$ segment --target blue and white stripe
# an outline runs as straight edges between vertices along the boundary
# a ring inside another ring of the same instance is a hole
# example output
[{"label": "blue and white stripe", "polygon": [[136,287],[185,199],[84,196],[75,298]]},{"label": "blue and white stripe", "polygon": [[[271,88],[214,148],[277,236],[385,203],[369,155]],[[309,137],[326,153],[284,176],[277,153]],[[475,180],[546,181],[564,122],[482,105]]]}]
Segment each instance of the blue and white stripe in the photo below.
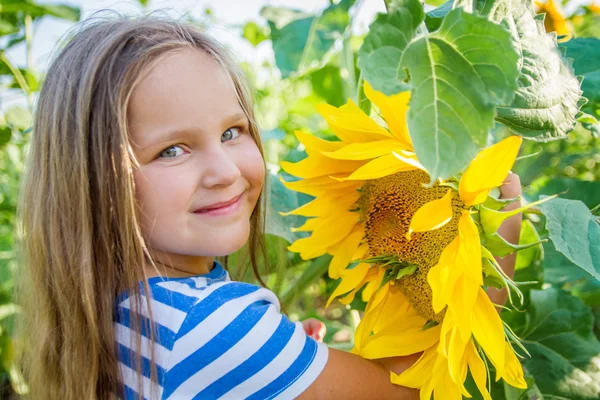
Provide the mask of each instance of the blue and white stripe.
[{"label": "blue and white stripe", "polygon": [[[153,328],[158,337],[154,347],[159,382],[151,382],[149,364],[151,344],[148,333],[144,328],[141,333],[142,380],[144,398],[148,398],[153,389],[160,399],[293,399],[304,391],[318,376],[326,364],[328,353],[327,347],[306,335],[300,322],[292,323],[286,316],[281,314],[278,299],[271,291],[254,285],[231,281],[227,273],[216,261],[214,269],[208,275],[186,278],[152,278],[148,281],[151,292],[150,306],[155,324]],[[130,326],[130,298],[125,294],[119,296],[115,320],[115,336],[126,399],[137,398],[138,382],[135,374],[134,351]],[[148,318],[146,299],[142,289],[141,317]]]}]

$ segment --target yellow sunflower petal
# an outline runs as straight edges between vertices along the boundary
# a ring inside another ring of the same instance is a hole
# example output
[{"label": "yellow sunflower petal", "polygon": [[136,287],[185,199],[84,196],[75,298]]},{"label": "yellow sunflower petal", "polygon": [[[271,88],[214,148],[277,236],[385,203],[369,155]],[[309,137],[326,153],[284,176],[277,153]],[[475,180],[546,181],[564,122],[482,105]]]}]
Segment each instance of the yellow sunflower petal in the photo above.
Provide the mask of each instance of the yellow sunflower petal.
[{"label": "yellow sunflower petal", "polygon": [[344,143],[339,141],[328,141],[320,138],[316,136],[299,130],[294,131],[296,138],[304,145],[307,154],[312,155],[310,154],[325,152],[332,152],[344,146]]},{"label": "yellow sunflower petal", "polygon": [[456,384],[452,379],[449,372],[442,377],[440,384],[437,385],[434,390],[434,399],[437,400],[441,399],[448,400],[462,400],[461,385]]},{"label": "yellow sunflower petal", "polygon": [[468,274],[471,279],[479,285],[483,285],[481,245],[478,229],[469,212],[463,210],[459,222],[459,233],[460,243],[459,247],[457,265],[464,273]]},{"label": "yellow sunflower petal", "polygon": [[406,120],[406,112],[407,114],[410,98],[410,91],[402,92],[396,95],[388,96],[381,92],[374,90],[369,83],[365,81],[364,90],[366,95],[379,109],[393,136],[401,142],[405,148],[412,149],[412,142],[409,135]]},{"label": "yellow sunflower petal", "polygon": [[418,160],[415,153],[403,151],[398,152],[396,151],[392,151],[392,154],[401,161],[409,165],[411,165],[417,169],[427,172],[425,168]]},{"label": "yellow sunflower petal", "polygon": [[504,373],[502,374],[502,378],[509,384],[517,388],[523,389],[527,389],[527,384],[524,378],[523,370],[522,366],[517,357],[511,345],[507,342],[505,342],[505,359],[506,361]]},{"label": "yellow sunflower petal", "polygon": [[339,108],[324,103],[316,106],[317,110],[327,122],[332,131],[344,142],[349,143],[360,143],[393,138],[390,134],[362,111],[351,99],[345,105]]},{"label": "yellow sunflower petal", "polygon": [[460,240],[457,236],[442,252],[437,265],[430,269],[427,279],[432,291],[432,305],[434,312],[439,313],[447,305],[453,292],[453,287],[461,272],[458,268],[454,268],[455,262],[458,252]]},{"label": "yellow sunflower petal", "polygon": [[364,302],[368,302],[375,293],[381,284],[383,279],[385,270],[382,268],[378,268],[378,274],[377,278],[373,280],[368,283],[363,290],[361,295]]},{"label": "yellow sunflower petal", "polygon": [[288,247],[288,250],[299,253],[302,258],[306,260],[317,257],[325,253],[329,247],[337,243],[346,238],[358,222],[358,213],[349,212],[345,212],[328,218],[319,218],[319,224],[314,227],[312,235],[306,238],[298,239]]},{"label": "yellow sunflower petal", "polygon": [[[394,285],[389,290],[390,294],[382,303],[380,313],[389,317],[377,319],[372,328],[373,333],[391,334],[399,329],[417,328],[421,329],[427,322],[424,318],[420,316],[410,304],[402,292],[398,290]],[[378,268],[380,271],[384,268]]]},{"label": "yellow sunflower petal", "polygon": [[369,269],[369,264],[361,263],[356,265],[353,269],[345,271],[345,274],[342,276],[340,284],[338,285],[326,303],[327,308],[335,298],[352,290],[363,280],[367,273]]},{"label": "yellow sunflower petal", "polygon": [[[414,166],[404,163],[392,154],[388,154],[375,159],[356,169],[351,175],[346,178],[339,178],[338,181],[375,179],[379,178],[403,171],[408,171],[416,169]],[[347,163],[351,161],[343,161]]]},{"label": "yellow sunflower petal", "polygon": [[420,358],[410,367],[400,374],[391,373],[391,379],[394,384],[400,385],[412,388],[420,388],[425,385],[430,378],[438,357],[438,355],[434,347],[433,347],[423,352]]},{"label": "yellow sunflower petal", "polygon": [[375,359],[387,357],[404,356],[414,354],[423,351],[438,342],[439,338],[439,326],[433,327],[423,331],[421,327],[407,329],[400,324],[396,324],[396,331],[389,334],[381,334],[377,335],[364,346],[361,356],[368,359]]},{"label": "yellow sunflower petal", "polygon": [[[448,354],[448,363],[449,373],[453,381],[461,386],[464,381],[464,377],[466,374],[466,366],[465,353],[467,345],[471,340],[471,336],[464,338],[460,331],[459,326],[455,326],[450,335]],[[456,320],[456,324],[460,324],[460,320]]]},{"label": "yellow sunflower petal", "polygon": [[467,345],[467,361],[471,374],[472,375],[476,385],[484,399],[485,400],[492,400],[492,399],[487,389],[487,372],[485,364],[479,355],[472,341]]},{"label": "yellow sunflower petal", "polygon": [[367,305],[365,312],[355,332],[354,341],[354,347],[353,352],[360,355],[364,340],[369,336],[378,318],[378,312],[381,308],[383,303],[389,294],[389,282],[379,288],[375,295]]},{"label": "yellow sunflower petal", "polygon": [[354,203],[359,199],[360,195],[357,191],[351,190],[350,191],[334,192],[330,195],[319,196],[307,203],[294,210],[287,212],[279,212],[279,214],[284,216],[293,215],[297,215],[311,217],[323,216],[325,217],[340,213],[340,211],[349,210]]},{"label": "yellow sunflower petal", "polygon": [[350,173],[365,164],[363,161],[359,161],[337,160],[326,157],[319,154],[314,154],[298,162],[294,163],[283,161],[280,164],[284,171],[292,175],[302,178],[313,178],[325,176],[329,176],[340,173]]},{"label": "yellow sunflower petal", "polygon": [[497,379],[503,375],[505,366],[505,345],[504,328],[499,315],[483,288],[479,288],[478,296],[473,311],[473,318],[476,323],[472,324],[473,335],[497,370]]},{"label": "yellow sunflower petal", "polygon": [[351,181],[345,182],[340,182],[333,177],[337,177],[340,178],[346,176],[338,174],[338,176],[334,175],[330,176],[322,176],[314,178],[297,180],[298,181],[285,181],[282,176],[279,177],[282,184],[290,190],[311,195],[312,196],[319,196],[330,192],[346,190],[349,192],[358,189],[360,186],[360,182],[355,182]]},{"label": "yellow sunflower petal", "polygon": [[520,136],[511,136],[483,150],[474,158],[461,178],[459,182],[459,193],[461,198],[467,206],[470,206],[484,201],[488,194],[490,189],[501,185],[505,179],[513,165],[518,153],[522,140]]},{"label": "yellow sunflower petal", "polygon": [[413,232],[423,232],[437,229],[445,225],[451,220],[453,215],[452,202],[452,190],[449,188],[445,195],[441,198],[437,200],[431,201],[425,204],[418,209],[412,218],[406,236],[407,240],[410,240],[411,234]]},{"label": "yellow sunflower petal", "polygon": [[457,325],[462,337],[465,341],[471,338],[472,328],[471,324],[473,312],[479,289],[479,285],[470,279],[467,275],[464,274],[458,278],[454,287],[453,296],[450,297],[448,307],[452,309],[453,315],[456,320]]},{"label": "yellow sunflower petal", "polygon": [[352,143],[342,147],[332,152],[323,152],[322,154],[330,158],[346,160],[364,160],[376,158],[391,153],[391,151],[399,146],[399,142],[395,139],[389,140],[381,140],[372,142],[360,143]]},{"label": "yellow sunflower petal", "polygon": [[[360,289],[369,282],[377,278],[377,272],[374,268],[370,268],[368,273],[363,279],[351,292],[347,294],[342,298],[340,299],[340,303],[346,305],[350,304],[354,300],[355,296]],[[371,264],[366,264],[369,265]]]},{"label": "yellow sunflower petal", "polygon": [[299,227],[293,227],[289,229],[293,232],[301,232],[312,231],[320,225],[321,218],[317,217],[318,218],[311,218],[307,219],[305,223]]},{"label": "yellow sunflower petal", "polygon": [[339,278],[341,273],[353,259],[353,256],[360,244],[360,243],[364,236],[364,229],[359,225],[351,234],[346,237],[333,255],[333,257],[329,265],[329,276],[333,279]]}]

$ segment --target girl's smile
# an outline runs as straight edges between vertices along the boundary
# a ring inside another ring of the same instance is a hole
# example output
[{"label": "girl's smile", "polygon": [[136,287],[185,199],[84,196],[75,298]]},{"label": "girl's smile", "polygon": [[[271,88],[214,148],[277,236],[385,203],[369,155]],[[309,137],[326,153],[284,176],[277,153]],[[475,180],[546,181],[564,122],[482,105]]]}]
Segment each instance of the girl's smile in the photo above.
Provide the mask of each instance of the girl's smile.
[{"label": "girl's smile", "polygon": [[250,122],[240,103],[234,83],[224,68],[205,52],[193,49],[181,49],[165,56],[143,77],[133,91],[128,110],[130,139],[140,167],[135,171],[136,194],[138,213],[143,234],[155,259],[177,270],[195,274],[206,273],[212,265],[212,257],[228,255],[238,250],[247,242],[250,231],[250,218],[261,193],[265,170],[260,150],[252,135]]},{"label": "girl's smile", "polygon": [[243,193],[227,201],[215,203],[206,207],[200,208],[194,211],[194,213],[203,216],[216,216],[227,215],[235,213],[239,209],[243,199],[244,193]]}]

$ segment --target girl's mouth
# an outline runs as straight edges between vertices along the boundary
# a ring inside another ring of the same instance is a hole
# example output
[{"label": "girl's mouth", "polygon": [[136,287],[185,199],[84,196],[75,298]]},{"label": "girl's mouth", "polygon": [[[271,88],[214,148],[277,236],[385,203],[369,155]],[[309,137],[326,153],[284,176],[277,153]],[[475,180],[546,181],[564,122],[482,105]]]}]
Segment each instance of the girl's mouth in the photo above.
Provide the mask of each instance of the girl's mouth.
[{"label": "girl's mouth", "polygon": [[196,210],[193,214],[198,214],[202,215],[213,216],[226,215],[235,212],[240,206],[242,202],[243,193],[230,200],[225,202],[217,203],[214,205]]}]

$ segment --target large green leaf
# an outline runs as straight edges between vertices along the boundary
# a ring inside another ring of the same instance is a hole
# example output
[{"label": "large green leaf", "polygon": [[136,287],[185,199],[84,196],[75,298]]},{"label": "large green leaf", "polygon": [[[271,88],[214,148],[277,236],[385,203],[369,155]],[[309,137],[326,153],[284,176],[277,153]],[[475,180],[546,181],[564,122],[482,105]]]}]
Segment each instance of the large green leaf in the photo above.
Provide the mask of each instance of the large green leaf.
[{"label": "large green leaf", "polygon": [[375,21],[369,26],[369,31],[359,52],[358,66],[361,70],[364,80],[368,82],[376,89],[390,95],[409,89],[408,78],[401,63],[401,59],[404,52],[416,34],[417,29],[423,20],[424,16],[423,9],[419,2],[409,0],[398,4],[387,14],[378,14]]},{"label": "large green leaf", "polygon": [[588,99],[589,103],[585,105],[585,109],[591,112],[600,109],[600,39],[596,38],[575,38],[561,45],[567,48],[566,56],[573,58],[573,67],[576,74],[583,76],[583,81],[581,87],[583,91],[583,95]]},{"label": "large green leaf", "polygon": [[578,200],[572,200],[557,198],[539,205],[546,218],[546,228],[549,233],[549,237],[557,250],[572,262],[596,278],[600,280],[600,225],[585,204]]},{"label": "large green leaf", "polygon": [[410,134],[419,160],[425,167],[434,181],[437,177],[448,178],[463,169],[487,141],[489,129],[493,126],[496,105],[510,103],[517,86],[517,54],[512,46],[509,32],[503,27],[476,15],[469,14],[458,8],[449,12],[436,32],[428,33],[422,24],[424,13],[418,0],[395,1],[395,7],[389,15],[379,15],[372,25],[359,54],[359,64],[366,79],[378,90],[391,94],[409,87],[413,88],[407,120]]},{"label": "large green leaf", "polygon": [[570,63],[563,59],[558,49],[555,34],[546,34],[542,14],[536,16],[532,1],[524,0],[474,0],[473,4],[476,11],[493,21],[505,24],[510,31],[516,48],[519,53],[519,88],[512,102],[498,108],[497,120],[517,132],[534,140],[543,141],[565,138],[576,122],[576,117],[583,102],[581,98],[580,81],[574,76]]},{"label": "large green leaf", "polygon": [[593,333],[594,318],[589,308],[579,299],[562,290],[554,289],[532,290],[530,294],[530,304],[524,318],[519,318],[520,323],[512,326],[530,353],[532,358],[525,358],[524,364],[528,372],[534,375],[536,384],[544,395],[550,395],[573,400],[591,400],[600,398],[600,343]]},{"label": "large green leaf", "polygon": [[541,195],[547,195],[560,194],[561,198],[576,200],[581,200],[587,207],[592,208],[600,203],[600,182],[578,180],[572,178],[559,177],[548,179],[534,185],[527,190],[527,195],[533,198],[537,198]]},{"label": "large green leaf", "polygon": [[261,11],[261,15],[267,19],[270,29],[276,63],[284,78],[297,71],[308,68],[315,62],[320,62],[325,55],[332,47],[336,40],[341,37],[349,22],[348,10],[354,4],[355,0],[342,0],[336,5],[332,5],[326,9],[318,16],[287,8],[266,6]]},{"label": "large green leaf", "polygon": [[543,269],[544,273],[544,282],[557,287],[563,287],[565,284],[587,279],[592,279],[589,273],[580,268],[572,262],[565,256],[561,253],[557,251],[552,243],[545,243],[543,247],[544,251]]}]

